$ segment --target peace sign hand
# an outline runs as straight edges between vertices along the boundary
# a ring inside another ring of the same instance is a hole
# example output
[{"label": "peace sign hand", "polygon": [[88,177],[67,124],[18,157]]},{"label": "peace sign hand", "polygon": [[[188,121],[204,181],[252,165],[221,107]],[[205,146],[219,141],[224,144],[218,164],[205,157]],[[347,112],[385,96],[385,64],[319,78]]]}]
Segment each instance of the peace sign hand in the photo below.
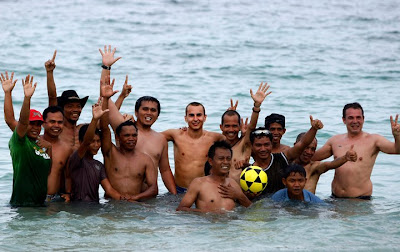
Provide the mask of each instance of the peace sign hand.
[{"label": "peace sign hand", "polygon": [[113,91],[113,88],[115,80],[114,78],[111,83],[110,85],[110,76],[108,75],[106,75],[104,83],[101,79],[100,84],[101,87],[100,92],[101,96],[105,98],[109,98],[111,97],[119,91]]},{"label": "peace sign hand", "polygon": [[400,124],[398,124],[398,120],[399,116],[397,113],[394,121],[392,116],[390,116],[390,120],[392,129],[392,133],[394,137],[396,137],[400,136]]}]

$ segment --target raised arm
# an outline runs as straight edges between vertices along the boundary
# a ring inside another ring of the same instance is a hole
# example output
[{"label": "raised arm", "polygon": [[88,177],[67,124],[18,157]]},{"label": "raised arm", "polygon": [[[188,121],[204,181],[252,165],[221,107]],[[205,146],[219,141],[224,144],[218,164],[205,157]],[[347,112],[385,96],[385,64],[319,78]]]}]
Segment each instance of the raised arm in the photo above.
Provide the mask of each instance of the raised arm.
[{"label": "raised arm", "polygon": [[99,51],[102,57],[102,68],[101,77],[100,79],[104,82],[107,75],[109,76],[110,74],[111,66],[122,57],[113,58],[115,53],[116,49],[115,47],[112,51],[111,49],[111,45],[108,46],[108,50],[106,45],[105,44],[104,49],[104,53],[100,48]]},{"label": "raised arm", "polygon": [[320,161],[325,159],[328,158],[333,155],[332,146],[332,141],[333,140],[329,139],[328,140],[322,147],[317,150],[312,158],[313,161]]},{"label": "raised arm", "polygon": [[168,151],[168,144],[166,140],[164,140],[162,154],[161,152],[161,157],[159,163],[159,168],[162,179],[164,183],[164,184],[170,193],[175,194],[173,195],[177,194],[175,181],[169,164]]},{"label": "raised arm", "polygon": [[18,123],[15,119],[13,106],[12,101],[12,91],[16,84],[17,80],[13,81],[14,73],[13,71],[9,79],[8,73],[6,70],[5,75],[5,77],[2,72],[1,74],[1,78],[0,78],[2,85],[3,90],[5,95],[4,100],[4,115],[5,121],[9,128],[13,131],[14,131]]},{"label": "raised arm", "polygon": [[[101,149],[104,156],[109,156],[112,146],[111,138],[111,134],[110,130],[108,126],[109,122],[108,115],[106,114],[101,115],[100,125],[102,133],[102,145]],[[104,83],[102,79],[100,82],[100,93],[103,100],[102,103],[102,110],[104,111],[108,111],[108,106],[109,98],[119,91],[113,91],[114,79],[110,85],[110,78],[108,74],[105,78]]]},{"label": "raised arm", "polygon": [[24,82],[23,78],[22,81],[24,93],[24,100],[21,108],[20,117],[16,129],[17,133],[21,138],[25,136],[27,132],[29,123],[30,105],[30,101],[33,94],[37,85],[37,83],[36,83],[32,85],[33,81],[33,76],[27,75]]},{"label": "raised arm", "polygon": [[96,127],[98,122],[102,116],[104,114],[108,112],[108,108],[107,110],[102,110],[102,101],[100,96],[97,103],[92,105],[92,119],[90,123],[84,136],[83,141],[80,145],[78,149],[78,155],[81,159],[85,156],[86,152],[89,148],[90,144],[91,144],[95,134]]},{"label": "raised arm", "polygon": [[328,170],[335,169],[341,166],[347,162],[349,161],[354,162],[358,161],[357,160],[357,154],[355,150],[354,152],[354,145],[351,145],[350,150],[347,151],[345,155],[341,156],[330,162],[321,162],[319,166],[317,167],[316,171],[318,174],[322,174],[328,171]]},{"label": "raised arm", "polygon": [[119,111],[125,98],[128,97],[132,90],[132,86],[130,85],[128,85],[128,75],[126,75],[126,78],[124,83],[123,88],[118,98],[115,103],[115,104]]},{"label": "raised arm", "polygon": [[108,107],[110,111],[108,116],[109,120],[109,122],[115,133],[116,128],[123,122],[126,121],[124,117],[119,111],[119,110],[115,104],[110,98],[108,102]]},{"label": "raised arm", "polygon": [[55,50],[52,58],[45,62],[45,67],[47,74],[47,87],[49,102],[49,106],[56,106],[57,104],[57,94],[56,89],[53,72],[56,66],[55,61],[57,50]]},{"label": "raised arm", "polygon": [[384,137],[379,135],[375,135],[377,138],[376,143],[379,150],[385,153],[390,154],[400,154],[400,125],[398,122],[399,115],[397,114],[394,121],[392,116],[390,116],[391,127],[392,129],[392,133],[394,137],[395,142],[394,143],[388,140]]},{"label": "raised arm", "polygon": [[293,147],[288,149],[284,151],[284,153],[289,161],[290,162],[300,156],[301,154],[304,150],[314,139],[318,130],[323,128],[323,125],[321,121],[317,119],[314,120],[312,116],[310,114],[310,121],[311,127],[301,139],[300,141],[296,143]]}]

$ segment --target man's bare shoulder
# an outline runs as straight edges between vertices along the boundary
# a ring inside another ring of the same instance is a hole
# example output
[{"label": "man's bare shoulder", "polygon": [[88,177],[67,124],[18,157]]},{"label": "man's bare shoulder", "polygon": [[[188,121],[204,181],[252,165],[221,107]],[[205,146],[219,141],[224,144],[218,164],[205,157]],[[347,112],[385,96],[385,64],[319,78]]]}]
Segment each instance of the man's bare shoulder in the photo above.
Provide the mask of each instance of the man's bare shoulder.
[{"label": "man's bare shoulder", "polygon": [[224,136],[222,134],[214,132],[204,130],[205,135],[210,137],[216,140],[220,140],[224,138]]}]

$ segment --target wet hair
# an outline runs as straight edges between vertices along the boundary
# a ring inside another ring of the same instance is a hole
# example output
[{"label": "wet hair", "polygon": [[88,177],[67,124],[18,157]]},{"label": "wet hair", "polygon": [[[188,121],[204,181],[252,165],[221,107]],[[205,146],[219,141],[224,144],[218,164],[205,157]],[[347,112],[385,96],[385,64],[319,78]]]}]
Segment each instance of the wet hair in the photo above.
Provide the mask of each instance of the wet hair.
[{"label": "wet hair", "polygon": [[285,128],[285,116],[279,114],[273,113],[272,114],[266,117],[265,120],[265,128],[269,129],[271,123],[277,123],[281,125],[284,130]]},{"label": "wet hair", "polygon": [[364,111],[362,107],[358,102],[353,102],[355,103],[350,103],[345,105],[343,109],[342,115],[344,119],[346,116],[346,110],[350,108],[356,109],[360,109],[362,113],[363,118],[364,116]]},{"label": "wet hair", "polygon": [[55,113],[60,112],[63,116],[64,118],[64,113],[62,108],[58,106],[50,106],[46,108],[43,112],[43,120],[45,121],[47,117],[48,113]]},{"label": "wet hair", "polygon": [[[215,154],[217,148],[223,149],[226,149],[230,151],[232,157],[233,154],[232,149],[229,143],[225,141],[216,141],[209,149],[208,154],[208,158],[214,159]],[[210,173],[211,168],[212,168],[208,161],[206,161],[204,170],[205,176],[209,175]]]},{"label": "wet hair", "polygon": [[203,113],[205,116],[205,108],[201,103],[197,102],[193,102],[189,103],[186,107],[185,111],[185,115],[187,115],[188,107],[191,106],[201,106],[203,109]]},{"label": "wet hair", "polygon": [[157,103],[158,115],[159,115],[161,111],[160,102],[155,98],[151,96],[144,96],[140,97],[136,102],[135,105],[135,111],[138,112],[140,107],[142,106],[142,102],[145,101],[153,102]]},{"label": "wet hair", "polygon": [[[83,142],[83,140],[89,126],[89,124],[84,124],[84,126],[83,124],[79,130],[79,142]],[[100,130],[96,128],[95,131],[95,135],[97,135],[101,138],[102,137],[101,132]]]},{"label": "wet hair", "polygon": [[[303,137],[306,133],[307,132],[303,132],[299,134],[298,135],[296,139],[295,144],[299,142]],[[317,141],[317,140],[315,137],[314,139]]]},{"label": "wet hair", "polygon": [[273,138],[272,133],[271,133],[264,127],[261,127],[257,128],[251,132],[250,137],[251,144],[253,144],[255,139],[256,138],[260,138],[264,136],[268,137],[270,139],[271,143]]},{"label": "wet hair", "polygon": [[283,178],[287,179],[290,175],[290,174],[294,173],[298,173],[304,177],[306,177],[306,172],[303,166],[293,163],[289,165],[285,168],[283,175]]},{"label": "wet hair", "polygon": [[235,114],[238,118],[238,122],[240,126],[241,120],[240,114],[237,111],[233,110],[228,110],[224,112],[221,118],[221,125],[224,124],[224,119],[225,115],[228,116],[235,116]]},{"label": "wet hair", "polygon": [[136,130],[137,133],[138,131],[136,124],[137,123],[135,123],[130,120],[128,120],[124,122],[119,125],[118,126],[115,131],[116,135],[119,136],[120,136],[120,133],[122,129],[122,127],[127,126],[134,126]]}]

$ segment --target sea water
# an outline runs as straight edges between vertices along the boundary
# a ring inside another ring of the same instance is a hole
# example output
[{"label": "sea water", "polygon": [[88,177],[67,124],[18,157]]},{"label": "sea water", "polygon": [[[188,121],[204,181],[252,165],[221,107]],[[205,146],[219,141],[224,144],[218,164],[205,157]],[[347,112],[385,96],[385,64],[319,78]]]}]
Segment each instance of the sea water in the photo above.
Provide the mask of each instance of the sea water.
[{"label": "sea water", "polygon": [[[282,140],[284,144],[293,145],[296,135],[310,128],[309,115],[322,120],[325,126],[317,135],[319,148],[333,135],[346,132],[340,117],[344,104],[357,101],[363,105],[365,112],[364,131],[380,134],[393,142],[389,116],[400,112],[399,102],[400,54],[400,8],[397,0],[375,1],[371,0],[245,1],[176,1],[83,1],[21,1],[0,1],[0,72],[13,71],[19,80],[13,92],[15,112],[17,119],[23,99],[23,92],[20,80],[27,74],[33,74],[38,85],[32,100],[32,107],[42,111],[47,105],[46,76],[44,64],[57,48],[56,68],[54,74],[58,94],[67,89],[75,89],[81,97],[89,95],[89,100],[82,113],[79,123],[89,122],[91,118],[91,105],[98,99],[101,56],[98,49],[110,44],[117,49],[116,55],[123,58],[112,66],[112,77],[116,79],[115,89],[121,90],[126,73],[134,89],[121,108],[122,112],[133,113],[135,100],[142,95],[151,95],[161,101],[161,115],[153,127],[157,131],[185,126],[184,115],[185,106],[191,101],[204,103],[208,117],[204,129],[219,132],[220,115],[230,106],[229,99],[239,100],[238,112],[245,117],[250,116],[252,105],[249,90],[255,91],[261,82],[269,82],[272,93],[262,104],[258,126],[263,125],[263,119],[272,112],[286,115],[287,131]],[[8,205],[12,188],[12,168],[8,145],[11,133],[0,114],[0,251],[30,251],[53,250],[90,251],[164,250],[183,251],[354,250],[383,251],[398,250],[400,234],[399,156],[382,154],[378,156],[371,179],[374,185],[373,200],[330,200],[330,184],[334,175],[333,170],[321,176],[316,195],[328,202],[323,206],[300,204],[278,206],[268,199],[261,200],[247,209],[240,207],[227,214],[199,214],[175,212],[182,196],[169,195],[159,176],[159,197],[142,203],[110,202],[102,198],[100,204],[71,204],[57,203],[43,208],[12,208]],[[171,167],[174,172],[173,152],[170,144],[169,153]],[[0,95],[0,104],[4,102],[4,95]],[[99,153],[95,158],[103,160]]]}]

